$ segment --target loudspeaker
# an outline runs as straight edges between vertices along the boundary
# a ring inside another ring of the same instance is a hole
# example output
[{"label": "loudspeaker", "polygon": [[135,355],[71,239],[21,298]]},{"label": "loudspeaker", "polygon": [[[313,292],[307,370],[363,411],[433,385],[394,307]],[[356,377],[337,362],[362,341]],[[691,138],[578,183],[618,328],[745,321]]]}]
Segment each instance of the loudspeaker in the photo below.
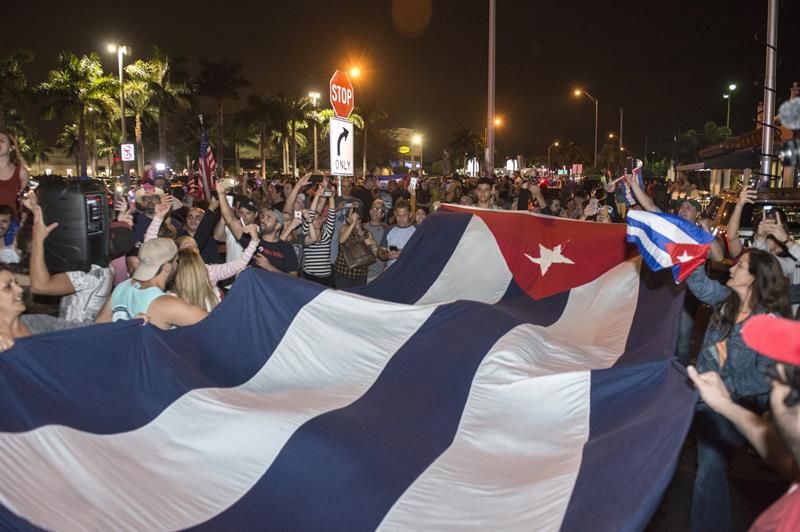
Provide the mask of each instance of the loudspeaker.
[{"label": "loudspeaker", "polygon": [[103,183],[97,180],[74,178],[66,179],[56,177],[41,181],[36,190],[38,202],[42,209],[45,225],[58,222],[58,227],[50,233],[45,242],[45,261],[51,273],[74,271],[88,271],[93,263],[103,266],[108,265],[109,247],[109,215],[108,198]]}]

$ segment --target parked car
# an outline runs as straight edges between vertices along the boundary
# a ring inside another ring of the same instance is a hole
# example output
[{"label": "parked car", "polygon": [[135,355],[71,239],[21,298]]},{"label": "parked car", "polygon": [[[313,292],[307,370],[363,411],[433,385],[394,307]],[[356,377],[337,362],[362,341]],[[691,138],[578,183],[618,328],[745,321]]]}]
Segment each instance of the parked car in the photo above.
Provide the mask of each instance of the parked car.
[{"label": "parked car", "polygon": [[[800,238],[800,189],[769,189],[757,193],[755,203],[745,205],[742,215],[739,232],[740,239],[747,245],[753,239],[753,218],[762,214],[765,208],[779,209],[785,214],[791,236],[795,238]],[[721,236],[726,233],[727,225],[734,210],[740,190],[728,190],[712,198],[704,212],[704,217],[713,220],[713,226]]]}]

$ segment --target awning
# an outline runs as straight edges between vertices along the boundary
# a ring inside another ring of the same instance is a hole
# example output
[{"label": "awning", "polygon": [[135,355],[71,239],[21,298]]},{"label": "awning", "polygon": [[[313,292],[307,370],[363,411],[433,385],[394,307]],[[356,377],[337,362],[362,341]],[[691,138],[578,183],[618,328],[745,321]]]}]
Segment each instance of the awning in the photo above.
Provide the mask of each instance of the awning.
[{"label": "awning", "polygon": [[705,163],[702,162],[700,163],[685,164],[677,167],[676,170],[681,171],[694,171],[701,170],[705,169]]},{"label": "awning", "polygon": [[759,146],[754,148],[749,148],[715,156],[698,163],[687,164],[678,166],[675,170],[682,171],[697,171],[717,169],[744,169],[749,168],[753,169],[758,168],[760,161],[761,151]]},{"label": "awning", "polygon": [[755,148],[749,148],[732,152],[707,159],[704,163],[706,169],[744,169],[749,168],[753,169],[758,167],[760,162],[761,150],[760,146]]}]

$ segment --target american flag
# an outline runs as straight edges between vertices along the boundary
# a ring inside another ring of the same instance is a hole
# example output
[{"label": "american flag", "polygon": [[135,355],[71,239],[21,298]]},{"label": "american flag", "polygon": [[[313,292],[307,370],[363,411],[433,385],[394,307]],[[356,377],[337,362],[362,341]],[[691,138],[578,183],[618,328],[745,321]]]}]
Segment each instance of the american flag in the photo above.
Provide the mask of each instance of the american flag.
[{"label": "american flag", "polygon": [[210,199],[214,185],[215,179],[216,164],[211,147],[209,144],[207,134],[201,119],[200,151],[199,153],[198,164],[200,176],[200,185],[206,200]]}]

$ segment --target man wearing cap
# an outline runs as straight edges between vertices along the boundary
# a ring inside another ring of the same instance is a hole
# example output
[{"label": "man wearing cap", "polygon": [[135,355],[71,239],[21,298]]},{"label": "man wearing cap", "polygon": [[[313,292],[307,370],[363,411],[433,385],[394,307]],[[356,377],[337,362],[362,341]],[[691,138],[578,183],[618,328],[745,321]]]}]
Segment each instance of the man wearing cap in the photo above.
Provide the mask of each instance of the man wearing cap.
[{"label": "man wearing cap", "polygon": [[225,186],[222,181],[217,181],[216,188],[219,199],[221,218],[214,231],[214,238],[219,241],[226,241],[226,262],[237,261],[242,255],[249,241],[242,243],[243,227],[255,223],[258,213],[258,206],[251,198],[244,196],[239,197],[238,207],[236,212],[227,200]]},{"label": "man wearing cap", "polygon": [[800,491],[798,463],[800,459],[800,322],[767,315],[753,316],[742,328],[742,338],[749,347],[777,362],[767,374],[771,381],[770,404],[772,419],[767,419],[735,403],[717,372],[698,373],[692,365],[687,368],[689,376],[694,383],[707,406],[730,421],[747,439],[757,452],[785,478],[794,481],[788,492],[757,518],[750,531],[791,531],[800,530]]},{"label": "man wearing cap", "polygon": [[156,238],[143,243],[139,250],[139,265],[133,273],[131,278],[118,285],[114,290],[110,299],[110,307],[98,317],[98,322],[107,321],[109,316],[111,321],[131,320],[144,315],[148,322],[162,329],[169,329],[176,326],[185,326],[194,324],[206,317],[207,313],[204,309],[188,304],[180,298],[166,292],[166,286],[174,278],[177,267],[177,256],[178,250],[173,240],[165,238]]},{"label": "man wearing cap", "polygon": [[[284,224],[283,214],[275,208],[263,207],[259,214],[258,222],[261,233],[261,239],[251,264],[272,272],[281,272],[297,277],[299,267],[297,256],[292,245],[279,239],[280,232]],[[245,235],[241,240],[243,244],[249,244],[249,236]]]}]

